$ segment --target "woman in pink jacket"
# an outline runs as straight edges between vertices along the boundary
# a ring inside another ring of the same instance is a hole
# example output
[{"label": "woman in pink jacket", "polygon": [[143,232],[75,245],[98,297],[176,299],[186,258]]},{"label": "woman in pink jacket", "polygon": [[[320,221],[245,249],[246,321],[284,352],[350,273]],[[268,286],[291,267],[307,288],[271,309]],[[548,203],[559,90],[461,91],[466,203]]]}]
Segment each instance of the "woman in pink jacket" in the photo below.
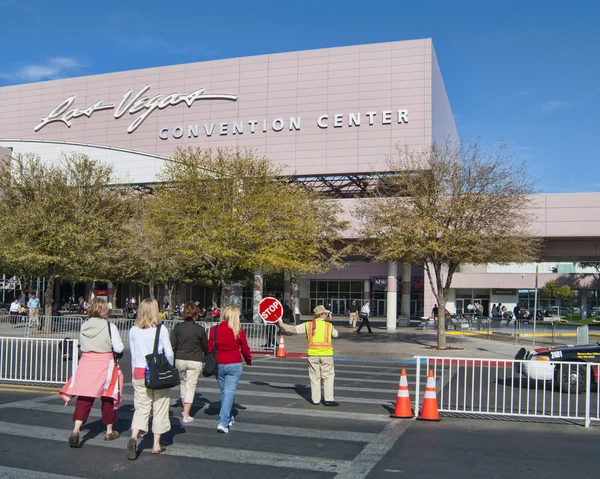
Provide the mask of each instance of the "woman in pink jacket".
[{"label": "woman in pink jacket", "polygon": [[68,439],[69,446],[73,448],[80,448],[81,444],[79,439],[81,426],[87,421],[95,399],[100,397],[102,405],[102,421],[106,426],[105,440],[113,440],[119,438],[119,433],[113,429],[113,425],[117,420],[116,410],[121,400],[123,384],[123,375],[113,353],[121,354],[124,348],[118,330],[115,325],[107,322],[109,311],[107,302],[95,297],[90,303],[89,318],[82,325],[79,341],[82,354],[75,373],[59,393],[67,403],[73,396],[77,396],[73,418],[74,428]]}]

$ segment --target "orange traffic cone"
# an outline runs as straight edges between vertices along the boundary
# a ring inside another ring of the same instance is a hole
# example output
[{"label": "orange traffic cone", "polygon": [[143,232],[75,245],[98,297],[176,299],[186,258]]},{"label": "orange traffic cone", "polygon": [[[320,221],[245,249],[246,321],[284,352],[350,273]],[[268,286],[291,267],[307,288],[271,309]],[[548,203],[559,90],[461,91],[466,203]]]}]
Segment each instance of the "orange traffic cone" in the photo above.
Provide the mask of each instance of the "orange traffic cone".
[{"label": "orange traffic cone", "polygon": [[407,379],[406,370],[402,368],[401,374],[396,401],[395,410],[393,414],[389,417],[398,418],[413,418],[414,415],[410,405],[410,399]]},{"label": "orange traffic cone", "polygon": [[284,341],[284,337],[285,336],[281,335],[280,336],[279,346],[276,353],[276,357],[283,358],[287,357],[286,356]]},{"label": "orange traffic cone", "polygon": [[435,376],[434,378],[433,370],[429,370],[424,399],[422,407],[418,418],[419,420],[436,421],[440,421],[437,402],[436,393]]}]

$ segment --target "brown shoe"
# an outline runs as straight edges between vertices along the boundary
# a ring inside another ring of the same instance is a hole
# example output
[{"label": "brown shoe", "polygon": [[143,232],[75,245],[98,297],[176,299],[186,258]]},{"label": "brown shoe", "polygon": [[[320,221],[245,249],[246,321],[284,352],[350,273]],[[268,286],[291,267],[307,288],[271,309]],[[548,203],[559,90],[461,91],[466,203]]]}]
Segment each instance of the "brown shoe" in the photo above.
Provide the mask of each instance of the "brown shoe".
[{"label": "brown shoe", "polygon": [[127,443],[126,454],[127,459],[132,460],[136,460],[137,458],[137,444],[136,439],[132,438],[130,438]]},{"label": "brown shoe", "polygon": [[69,436],[68,441],[69,447],[74,448],[79,448],[81,447],[81,443],[79,441],[79,435],[74,433],[73,433]]},{"label": "brown shoe", "polygon": [[120,437],[120,435],[117,431],[113,431],[110,433],[105,434],[105,441],[115,440],[116,439]]}]

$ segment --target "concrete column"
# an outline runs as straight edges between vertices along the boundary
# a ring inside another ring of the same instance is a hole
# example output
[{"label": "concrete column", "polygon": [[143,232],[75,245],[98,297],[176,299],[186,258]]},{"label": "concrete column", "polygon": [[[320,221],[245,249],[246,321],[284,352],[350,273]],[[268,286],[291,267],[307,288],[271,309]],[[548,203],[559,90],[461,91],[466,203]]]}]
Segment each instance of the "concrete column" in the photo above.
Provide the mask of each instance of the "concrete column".
[{"label": "concrete column", "polygon": [[259,314],[258,309],[259,304],[262,299],[263,291],[263,273],[261,269],[259,269],[254,272],[253,291],[253,323],[263,323],[262,319]]},{"label": "concrete column", "polygon": [[289,305],[290,297],[290,274],[288,273],[284,273],[284,304],[287,302]]},{"label": "concrete column", "polygon": [[388,262],[387,289],[387,297],[386,295],[387,305],[386,320],[387,330],[395,330],[397,322],[397,263],[392,261]]},{"label": "concrete column", "polygon": [[370,300],[370,281],[371,280],[367,279],[365,280],[364,281],[364,289],[363,298],[366,302],[366,300]]},{"label": "concrete column", "polygon": [[426,272],[424,272],[423,289],[423,302],[424,306],[423,317],[429,317],[433,308],[436,303],[437,305],[437,300],[434,294],[428,278]]},{"label": "concrete column", "polygon": [[403,263],[402,268],[402,287],[401,308],[401,312],[402,316],[407,316],[405,317],[410,318],[410,310],[411,288],[411,263]]}]

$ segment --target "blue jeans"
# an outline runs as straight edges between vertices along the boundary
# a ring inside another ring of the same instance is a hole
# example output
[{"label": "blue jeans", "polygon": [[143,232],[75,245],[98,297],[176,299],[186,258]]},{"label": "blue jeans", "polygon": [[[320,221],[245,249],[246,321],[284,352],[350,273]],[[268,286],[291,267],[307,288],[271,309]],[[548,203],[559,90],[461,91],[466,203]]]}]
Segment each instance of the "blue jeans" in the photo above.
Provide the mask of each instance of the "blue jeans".
[{"label": "blue jeans", "polygon": [[235,397],[236,388],[242,373],[242,363],[235,363],[231,364],[218,364],[217,381],[220,389],[221,405],[219,416],[219,424],[227,428],[231,417],[232,409]]}]

